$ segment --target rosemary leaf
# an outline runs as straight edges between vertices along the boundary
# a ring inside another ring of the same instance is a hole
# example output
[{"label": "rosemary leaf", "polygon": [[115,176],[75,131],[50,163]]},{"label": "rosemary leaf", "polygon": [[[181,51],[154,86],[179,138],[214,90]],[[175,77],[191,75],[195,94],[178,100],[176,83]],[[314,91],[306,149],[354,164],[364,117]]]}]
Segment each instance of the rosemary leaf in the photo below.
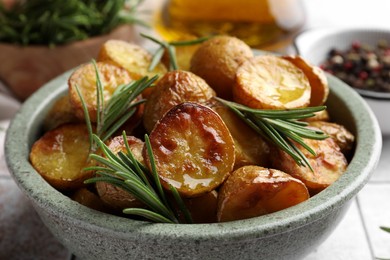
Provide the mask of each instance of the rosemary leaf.
[{"label": "rosemary leaf", "polygon": [[123,210],[123,213],[127,214],[136,215],[146,218],[154,222],[166,223],[170,223],[172,224],[177,223],[173,221],[160,215],[161,214],[157,214],[154,212],[146,209],[138,208],[127,208]]},{"label": "rosemary leaf", "polygon": [[153,71],[157,65],[158,65],[162,58],[165,50],[164,46],[160,46],[155,53],[152,58],[152,60],[148,68],[148,71]]},{"label": "rosemary leaf", "polygon": [[171,191],[173,196],[179,207],[179,208],[184,215],[186,222],[190,224],[193,223],[192,217],[185,204],[181,197],[176,188],[171,185],[169,185]]}]

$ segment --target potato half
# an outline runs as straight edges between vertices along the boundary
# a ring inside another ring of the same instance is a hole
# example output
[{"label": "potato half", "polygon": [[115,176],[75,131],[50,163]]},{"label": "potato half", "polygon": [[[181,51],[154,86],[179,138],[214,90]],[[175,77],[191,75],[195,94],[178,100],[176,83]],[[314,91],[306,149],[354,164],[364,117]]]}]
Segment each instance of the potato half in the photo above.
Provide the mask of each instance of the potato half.
[{"label": "potato half", "polygon": [[[171,185],[175,187],[182,196],[186,197],[195,197],[204,194],[213,190],[222,183],[233,169],[235,158],[235,153],[234,142],[228,129],[220,117],[211,109],[205,106],[199,104],[186,102],[178,105],[169,110],[162,119],[158,122],[153,130],[150,134],[150,140],[155,159],[157,171],[164,187],[169,190]],[[144,157],[148,166],[150,167],[150,160],[144,148]]]},{"label": "potato half", "polygon": [[162,118],[165,113],[174,106],[184,102],[191,102],[204,103],[216,95],[215,94],[214,90],[201,78],[190,72],[178,70],[168,72],[157,82],[153,92],[149,97],[145,105],[143,122],[144,126],[148,132],[151,132],[157,121]]},{"label": "potato half", "polygon": [[[80,66],[73,72],[68,81],[69,95],[70,101],[75,111],[76,116],[84,121],[84,113],[81,100],[80,99],[76,87],[78,87],[86,103],[90,119],[92,122],[96,122],[97,118],[97,93],[96,89],[97,89],[96,71],[95,67],[91,62]],[[96,63],[103,88],[103,96],[105,103],[109,100],[116,89],[119,85],[130,83],[132,79],[127,71],[117,66],[108,63],[100,62]]]},{"label": "potato half", "polygon": [[32,165],[45,180],[54,187],[59,190],[67,190],[76,189],[84,186],[83,181],[92,176],[92,173],[82,169],[88,166],[88,160],[90,144],[88,131],[86,125],[82,124],[66,124],[47,132],[33,144],[30,154],[30,160]]},{"label": "potato half", "polygon": [[257,166],[245,166],[236,170],[229,176],[227,180],[222,186],[219,192],[218,205],[218,221],[223,222],[249,218],[263,215],[281,210],[293,206],[306,200],[309,198],[308,190],[302,182],[281,171],[273,169],[268,169]]},{"label": "potato half", "polygon": [[303,72],[292,63],[279,57],[270,55],[265,55],[261,56],[257,56],[246,61],[237,69],[235,85],[233,87],[233,95],[234,101],[252,108],[263,109],[288,109],[305,107],[309,105],[310,101],[311,89],[309,81]]}]

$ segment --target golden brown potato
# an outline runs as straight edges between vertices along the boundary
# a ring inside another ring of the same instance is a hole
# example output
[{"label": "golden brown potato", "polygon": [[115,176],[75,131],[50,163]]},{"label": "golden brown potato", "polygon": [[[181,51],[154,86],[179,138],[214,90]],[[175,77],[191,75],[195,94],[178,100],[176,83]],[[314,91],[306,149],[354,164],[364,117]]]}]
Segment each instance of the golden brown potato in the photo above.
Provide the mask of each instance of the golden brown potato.
[{"label": "golden brown potato", "polygon": [[354,139],[355,141],[354,135],[350,132],[343,126],[335,123],[329,122],[317,121],[316,121],[308,123],[311,126],[319,129],[332,138],[340,148],[342,153],[345,155],[349,155],[351,153],[354,146]]},{"label": "golden brown potato", "polygon": [[234,101],[252,108],[263,109],[288,109],[305,107],[309,105],[311,88],[308,79],[302,71],[290,62],[279,57],[270,55],[265,55],[252,58],[244,62],[237,70],[235,83],[233,87],[233,93]]},{"label": "golden brown potato", "polygon": [[47,131],[51,130],[63,124],[68,123],[78,123],[85,122],[84,118],[83,120],[82,120],[78,118],[75,114],[74,110],[70,103],[69,96],[70,95],[67,95],[60,97],[53,105],[46,116],[44,121],[43,124],[44,130]]},{"label": "golden brown potato", "polygon": [[30,160],[32,165],[45,180],[54,187],[59,190],[67,190],[76,189],[84,186],[83,181],[93,176],[91,172],[83,171],[83,168],[88,167],[88,158],[90,145],[89,140],[89,136],[87,128],[84,124],[65,124],[55,129],[45,133],[42,137],[35,142],[30,153]]},{"label": "golden brown potato", "polygon": [[[156,168],[163,186],[168,190],[170,185],[174,186],[180,194],[186,197],[195,197],[204,194],[213,190],[222,183],[233,169],[235,159],[234,142],[228,129],[220,117],[214,111],[207,107],[199,104],[186,102],[178,105],[169,110],[165,115],[156,125],[150,135],[150,140],[156,163]],[[150,161],[144,148],[144,157],[147,163],[150,168]]]},{"label": "golden brown potato", "polygon": [[347,166],[347,162],[345,157],[341,152],[339,147],[331,137],[324,140],[320,140],[304,139],[304,142],[316,152],[315,156],[311,154],[299,144],[295,143],[299,150],[305,155],[314,171],[311,171],[308,167],[298,166],[291,156],[282,150],[276,149],[274,156],[271,156],[273,167],[283,171],[302,181],[308,188],[311,194],[315,194],[326,188],[338,179],[345,171]]},{"label": "golden brown potato", "polygon": [[109,212],[109,209],[104,205],[102,201],[99,197],[98,195],[86,188],[81,188],[77,190],[72,194],[71,199],[72,199],[85,206],[102,212]]},{"label": "golden brown potato", "polygon": [[270,163],[270,149],[268,143],[257,133],[249,126],[242,121],[235,113],[221,103],[216,100],[213,100],[207,104],[210,107],[219,114],[225,123],[229,130],[234,140],[235,148],[235,162],[234,169],[237,169],[245,165],[259,165],[264,167],[268,167]]},{"label": "golden brown potato", "polygon": [[215,94],[214,90],[201,78],[190,72],[178,70],[176,71],[171,71],[165,74],[157,83],[153,92],[149,97],[145,105],[143,123],[147,131],[151,132],[157,121],[170,109],[174,106],[187,101],[191,102],[204,103],[213,97]]},{"label": "golden brown potato", "polygon": [[252,50],[250,48],[247,44],[237,38],[229,36],[216,36],[202,43],[191,59],[191,64],[190,71],[205,79],[208,84],[214,89],[219,97],[230,100],[232,99],[232,88],[235,81],[235,74],[238,67],[245,61],[253,56]]},{"label": "golden brown potato", "polygon": [[217,211],[218,199],[218,195],[217,191],[213,190],[213,191],[207,193],[201,196],[193,198],[185,198],[184,201],[186,206],[192,217],[193,223],[213,223],[217,222]]},{"label": "golden brown potato", "polygon": [[309,199],[309,194],[305,185],[300,181],[281,171],[273,169],[268,169],[257,166],[245,166],[236,170],[229,176],[227,180],[222,186],[219,192],[218,205],[218,221],[223,222],[249,218],[263,215],[281,210],[295,205]]},{"label": "golden brown potato", "polygon": [[[102,201],[108,206],[117,212],[121,212],[123,209],[133,207],[145,207],[145,205],[128,192],[109,183],[103,182],[96,182],[96,189]],[[143,156],[142,155],[142,151],[144,144],[141,140],[137,138],[132,136],[128,136],[127,140],[130,149],[134,156],[140,163],[144,164]],[[111,151],[115,154],[117,154],[122,151],[122,152],[127,153],[127,150],[122,136],[117,136],[110,140],[107,145]]]},{"label": "golden brown potato", "polygon": [[165,67],[162,63],[159,63],[153,71],[148,71],[149,66],[152,60],[151,54],[141,47],[141,46],[124,41],[120,40],[109,40],[103,44],[100,50],[98,57],[98,61],[109,62],[125,69],[130,73],[131,77],[137,80],[145,76],[153,77],[155,75],[162,75],[167,71]]},{"label": "golden brown potato", "polygon": [[316,66],[311,65],[304,59],[300,56],[294,55],[289,56],[283,56],[282,58],[289,61],[302,70],[308,79],[311,87],[310,106],[318,106],[323,105],[326,101],[328,97],[329,93],[329,88],[327,79],[323,70]]},{"label": "golden brown potato", "polygon": [[[73,72],[68,81],[70,101],[74,109],[76,116],[82,120],[84,119],[84,112],[82,107],[82,103],[77,92],[76,87],[78,87],[86,103],[90,119],[92,122],[96,122],[97,105],[96,82],[96,71],[94,65],[90,62],[79,67]],[[119,85],[126,84],[132,81],[132,79],[127,71],[117,66],[108,63],[98,62],[97,64],[97,68],[99,72],[101,81],[104,88],[103,95],[105,103],[110,99],[114,91]]]}]

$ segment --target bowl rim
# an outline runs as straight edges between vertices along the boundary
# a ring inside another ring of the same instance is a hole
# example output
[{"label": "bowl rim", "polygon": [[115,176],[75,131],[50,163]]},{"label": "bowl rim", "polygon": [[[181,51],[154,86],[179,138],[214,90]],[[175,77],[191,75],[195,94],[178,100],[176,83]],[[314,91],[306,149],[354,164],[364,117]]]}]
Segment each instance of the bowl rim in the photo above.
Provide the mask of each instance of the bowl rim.
[{"label": "bowl rim", "polygon": [[338,96],[344,95],[348,96],[344,101],[356,120],[356,129],[357,137],[355,154],[346,171],[339,179],[328,188],[306,201],[290,208],[263,216],[237,221],[207,224],[165,224],[134,220],[107,214],[90,209],[72,200],[49,185],[33,168],[29,162],[29,156],[30,146],[34,140],[28,140],[33,128],[38,129],[38,119],[44,117],[42,111],[57,97],[65,93],[67,80],[72,71],[68,71],[45,85],[30,97],[24,104],[11,122],[6,134],[5,149],[6,162],[12,177],[20,188],[32,201],[39,214],[54,214],[57,218],[91,230],[102,230],[109,236],[114,236],[129,239],[161,239],[162,243],[172,243],[172,240],[208,242],[244,240],[270,236],[295,229],[320,219],[328,215],[331,210],[341,208],[344,203],[354,197],[365,184],[379,161],[382,143],[381,135],[378,123],[373,113],[364,100],[348,86],[331,75],[327,75],[330,87],[330,92]]},{"label": "bowl rim", "polygon": [[[297,55],[302,55],[303,50],[305,45],[312,46],[311,42],[319,42],[319,40],[332,36],[350,34],[350,35],[357,34],[363,34],[361,33],[387,35],[390,44],[390,29],[386,28],[380,28],[359,26],[359,27],[354,26],[336,27],[327,26],[327,27],[310,28],[302,31],[294,37],[292,46],[294,50]],[[373,91],[369,90],[361,89],[351,86],[354,90],[358,92],[361,96],[372,99],[381,100],[390,100],[390,92]]]}]

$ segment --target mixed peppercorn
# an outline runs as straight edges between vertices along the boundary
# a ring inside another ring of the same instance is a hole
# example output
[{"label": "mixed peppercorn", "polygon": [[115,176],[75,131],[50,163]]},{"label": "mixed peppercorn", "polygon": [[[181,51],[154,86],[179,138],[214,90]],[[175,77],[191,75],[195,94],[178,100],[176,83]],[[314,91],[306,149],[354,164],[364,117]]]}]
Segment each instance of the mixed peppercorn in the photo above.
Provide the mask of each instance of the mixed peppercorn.
[{"label": "mixed peppercorn", "polygon": [[348,49],[344,51],[336,49],[332,49],[328,54],[327,60],[321,65],[321,68],[342,80],[354,88],[364,89],[382,92],[390,92],[390,46],[387,41],[381,40],[374,46],[363,44],[357,41],[352,43]]}]

